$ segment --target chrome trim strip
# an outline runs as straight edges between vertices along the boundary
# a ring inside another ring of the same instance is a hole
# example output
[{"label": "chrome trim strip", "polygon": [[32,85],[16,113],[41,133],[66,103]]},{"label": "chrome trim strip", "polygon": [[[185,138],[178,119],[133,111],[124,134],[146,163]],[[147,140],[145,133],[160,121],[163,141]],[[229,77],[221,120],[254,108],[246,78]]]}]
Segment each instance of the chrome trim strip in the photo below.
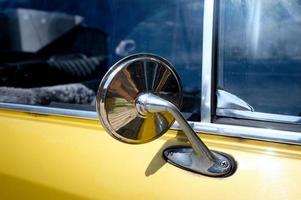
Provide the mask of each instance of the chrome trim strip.
[{"label": "chrome trim strip", "polygon": [[[250,127],[246,127],[235,125],[227,125],[210,123],[200,122],[189,122],[194,131],[204,133],[216,135],[235,137],[242,138],[251,139],[284,143],[301,145],[301,132],[296,132],[279,130],[260,128]],[[98,120],[96,112],[90,111],[84,111],[68,109],[47,107],[30,105],[19,104],[7,103],[0,103],[0,109],[10,110],[48,115],[52,115],[61,116],[81,118],[83,119]],[[176,130],[181,130],[177,122],[175,122],[171,129]]]},{"label": "chrome trim strip", "polygon": [[85,119],[97,119],[97,115],[96,112],[91,111],[87,111],[70,109],[58,108],[42,106],[28,105],[22,104],[6,103],[0,102],[0,108],[3,109],[8,110],[21,111],[25,112],[41,114],[46,115],[53,115],[60,116],[73,117]]},{"label": "chrome trim strip", "polygon": [[[301,145],[301,132],[286,131],[280,130],[270,129],[264,128],[248,127],[232,125],[216,124],[212,123],[196,122],[198,123],[192,122],[188,122],[193,128],[197,132],[198,132],[216,135],[235,137],[249,139],[253,139],[258,140],[275,142],[291,144]],[[178,123],[174,123],[171,129],[180,130]]]},{"label": "chrome trim strip", "polygon": [[250,119],[263,121],[276,122],[284,123],[297,124],[301,124],[301,117],[297,116],[285,115],[278,114],[274,114],[258,112],[247,111],[232,109],[217,109],[216,111],[216,115],[219,116],[230,117],[246,119]]},{"label": "chrome trim strip", "polygon": [[201,121],[204,122],[211,122],[211,98],[212,70],[212,63],[213,59],[212,57],[213,43],[213,39],[214,17],[214,0],[205,0],[204,2],[204,6],[203,29],[203,37],[202,70],[202,84],[201,88],[202,88],[201,111]]}]

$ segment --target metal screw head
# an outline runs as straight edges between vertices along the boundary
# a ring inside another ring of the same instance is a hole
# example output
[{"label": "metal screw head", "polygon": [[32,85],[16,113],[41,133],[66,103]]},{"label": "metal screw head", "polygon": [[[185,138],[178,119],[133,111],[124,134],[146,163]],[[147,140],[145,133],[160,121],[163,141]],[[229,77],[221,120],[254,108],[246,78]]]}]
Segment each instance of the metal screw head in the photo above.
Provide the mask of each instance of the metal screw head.
[{"label": "metal screw head", "polygon": [[223,168],[227,168],[229,165],[229,163],[227,161],[223,160],[223,162],[222,160],[220,164]]}]

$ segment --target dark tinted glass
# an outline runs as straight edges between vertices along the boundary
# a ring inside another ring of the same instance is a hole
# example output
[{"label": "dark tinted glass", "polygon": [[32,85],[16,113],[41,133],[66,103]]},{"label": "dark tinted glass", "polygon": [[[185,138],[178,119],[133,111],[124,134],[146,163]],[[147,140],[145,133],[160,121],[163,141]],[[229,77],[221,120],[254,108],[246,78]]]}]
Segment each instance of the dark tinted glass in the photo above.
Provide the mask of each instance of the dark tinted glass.
[{"label": "dark tinted glass", "polygon": [[99,83],[107,69],[118,60],[128,55],[141,52],[154,53],[167,59],[174,65],[181,78],[184,89],[184,96],[183,111],[190,113],[191,119],[199,120],[200,81],[202,45],[203,0],[168,0],[164,1],[156,0],[60,0],[1,0],[0,5],[0,101],[28,104],[42,105],[69,108],[94,110],[95,96]]},{"label": "dark tinted glass", "polygon": [[261,112],[300,116],[301,114],[301,7],[301,2],[294,0],[285,1],[279,0],[258,0],[254,1],[240,0],[233,0],[231,1],[221,1],[219,27],[218,78],[218,87],[237,96],[252,106],[256,112]]}]

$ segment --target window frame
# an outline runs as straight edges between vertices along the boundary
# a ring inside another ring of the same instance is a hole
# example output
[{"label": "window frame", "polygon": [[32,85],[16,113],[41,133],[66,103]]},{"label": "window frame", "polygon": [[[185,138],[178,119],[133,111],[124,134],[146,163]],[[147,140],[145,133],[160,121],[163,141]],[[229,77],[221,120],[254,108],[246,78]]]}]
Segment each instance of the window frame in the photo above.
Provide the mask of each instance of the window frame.
[{"label": "window frame", "polygon": [[[301,134],[296,131],[289,131],[270,128],[261,128],[249,126],[224,124],[219,124],[214,122],[213,117],[216,117],[216,114],[221,114],[221,109],[216,109],[215,91],[218,89],[215,86],[217,74],[216,72],[217,66],[214,62],[217,60],[216,53],[218,51],[217,44],[218,27],[219,11],[219,6],[220,0],[205,0],[204,4],[203,39],[203,52],[202,75],[202,92],[201,123],[192,123],[192,125],[196,131],[226,136],[231,136],[235,137],[269,141],[292,144],[301,144]],[[282,115],[280,119],[279,115],[262,113],[258,118],[254,116],[259,113],[254,112],[254,115],[248,119],[265,120],[271,121],[272,119],[276,119],[280,122],[286,122],[299,121],[298,117],[294,116],[288,120],[284,120],[285,115]],[[242,117],[236,115],[228,116],[226,117]]]},{"label": "window frame", "polygon": [[[301,133],[296,131],[291,131],[268,128],[261,128],[249,126],[222,124],[216,123],[213,119],[221,111],[216,109],[216,104],[215,93],[216,89],[215,85],[216,71],[215,72],[216,67],[215,63],[216,59],[215,55],[217,48],[216,44],[217,34],[217,30],[218,10],[219,0],[204,0],[203,34],[203,41],[202,58],[202,81],[200,82],[202,91],[201,98],[201,122],[189,122],[189,123],[197,133],[198,132],[216,135],[226,136],[267,141],[291,144],[301,145]],[[79,110],[41,106],[8,103],[0,102],[0,109],[7,110],[22,111],[20,112],[35,113],[45,115],[50,115],[71,117],[94,120],[99,120],[95,111],[89,111]],[[176,130],[180,129],[179,124],[175,122],[171,129]],[[257,117],[256,120],[260,120]]]},{"label": "window frame", "polygon": [[[278,114],[269,113],[254,111],[245,111],[233,109],[221,108],[216,108],[216,116],[221,117],[226,117],[233,118],[254,120],[279,123],[284,123],[297,125],[301,125],[301,117],[299,116],[292,115]],[[215,31],[217,37],[213,39],[218,43],[217,41],[220,40],[224,41],[224,40],[223,36],[220,37],[224,24],[218,22],[223,18],[224,13],[220,9],[222,2],[224,5],[226,1],[222,0],[217,0],[216,8],[219,9],[215,14],[215,17],[218,21],[215,23],[218,28],[219,29]],[[216,50],[217,53],[219,58],[215,58],[218,63],[217,62],[215,67],[216,71],[219,71],[217,78],[223,82],[223,71],[221,70],[223,67],[222,63],[223,61],[223,55],[221,52],[222,48],[218,48],[223,44],[218,44],[219,46]]]}]

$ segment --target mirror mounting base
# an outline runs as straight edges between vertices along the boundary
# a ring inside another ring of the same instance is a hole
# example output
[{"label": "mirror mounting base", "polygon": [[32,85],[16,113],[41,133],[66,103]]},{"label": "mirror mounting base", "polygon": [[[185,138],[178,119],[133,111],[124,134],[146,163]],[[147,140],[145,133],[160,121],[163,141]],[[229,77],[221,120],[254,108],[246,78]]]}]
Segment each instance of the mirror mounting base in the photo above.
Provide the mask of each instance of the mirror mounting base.
[{"label": "mirror mounting base", "polygon": [[221,152],[215,151],[211,151],[218,160],[227,160],[227,166],[229,163],[229,170],[225,171],[227,172],[222,174],[220,168],[222,167],[218,164],[206,167],[206,163],[202,162],[202,159],[199,158],[191,147],[183,146],[173,146],[164,150],[163,155],[167,162],[168,162],[178,167],[189,171],[207,176],[214,177],[227,177],[232,175],[236,170],[236,163],[233,157],[227,154]]}]

